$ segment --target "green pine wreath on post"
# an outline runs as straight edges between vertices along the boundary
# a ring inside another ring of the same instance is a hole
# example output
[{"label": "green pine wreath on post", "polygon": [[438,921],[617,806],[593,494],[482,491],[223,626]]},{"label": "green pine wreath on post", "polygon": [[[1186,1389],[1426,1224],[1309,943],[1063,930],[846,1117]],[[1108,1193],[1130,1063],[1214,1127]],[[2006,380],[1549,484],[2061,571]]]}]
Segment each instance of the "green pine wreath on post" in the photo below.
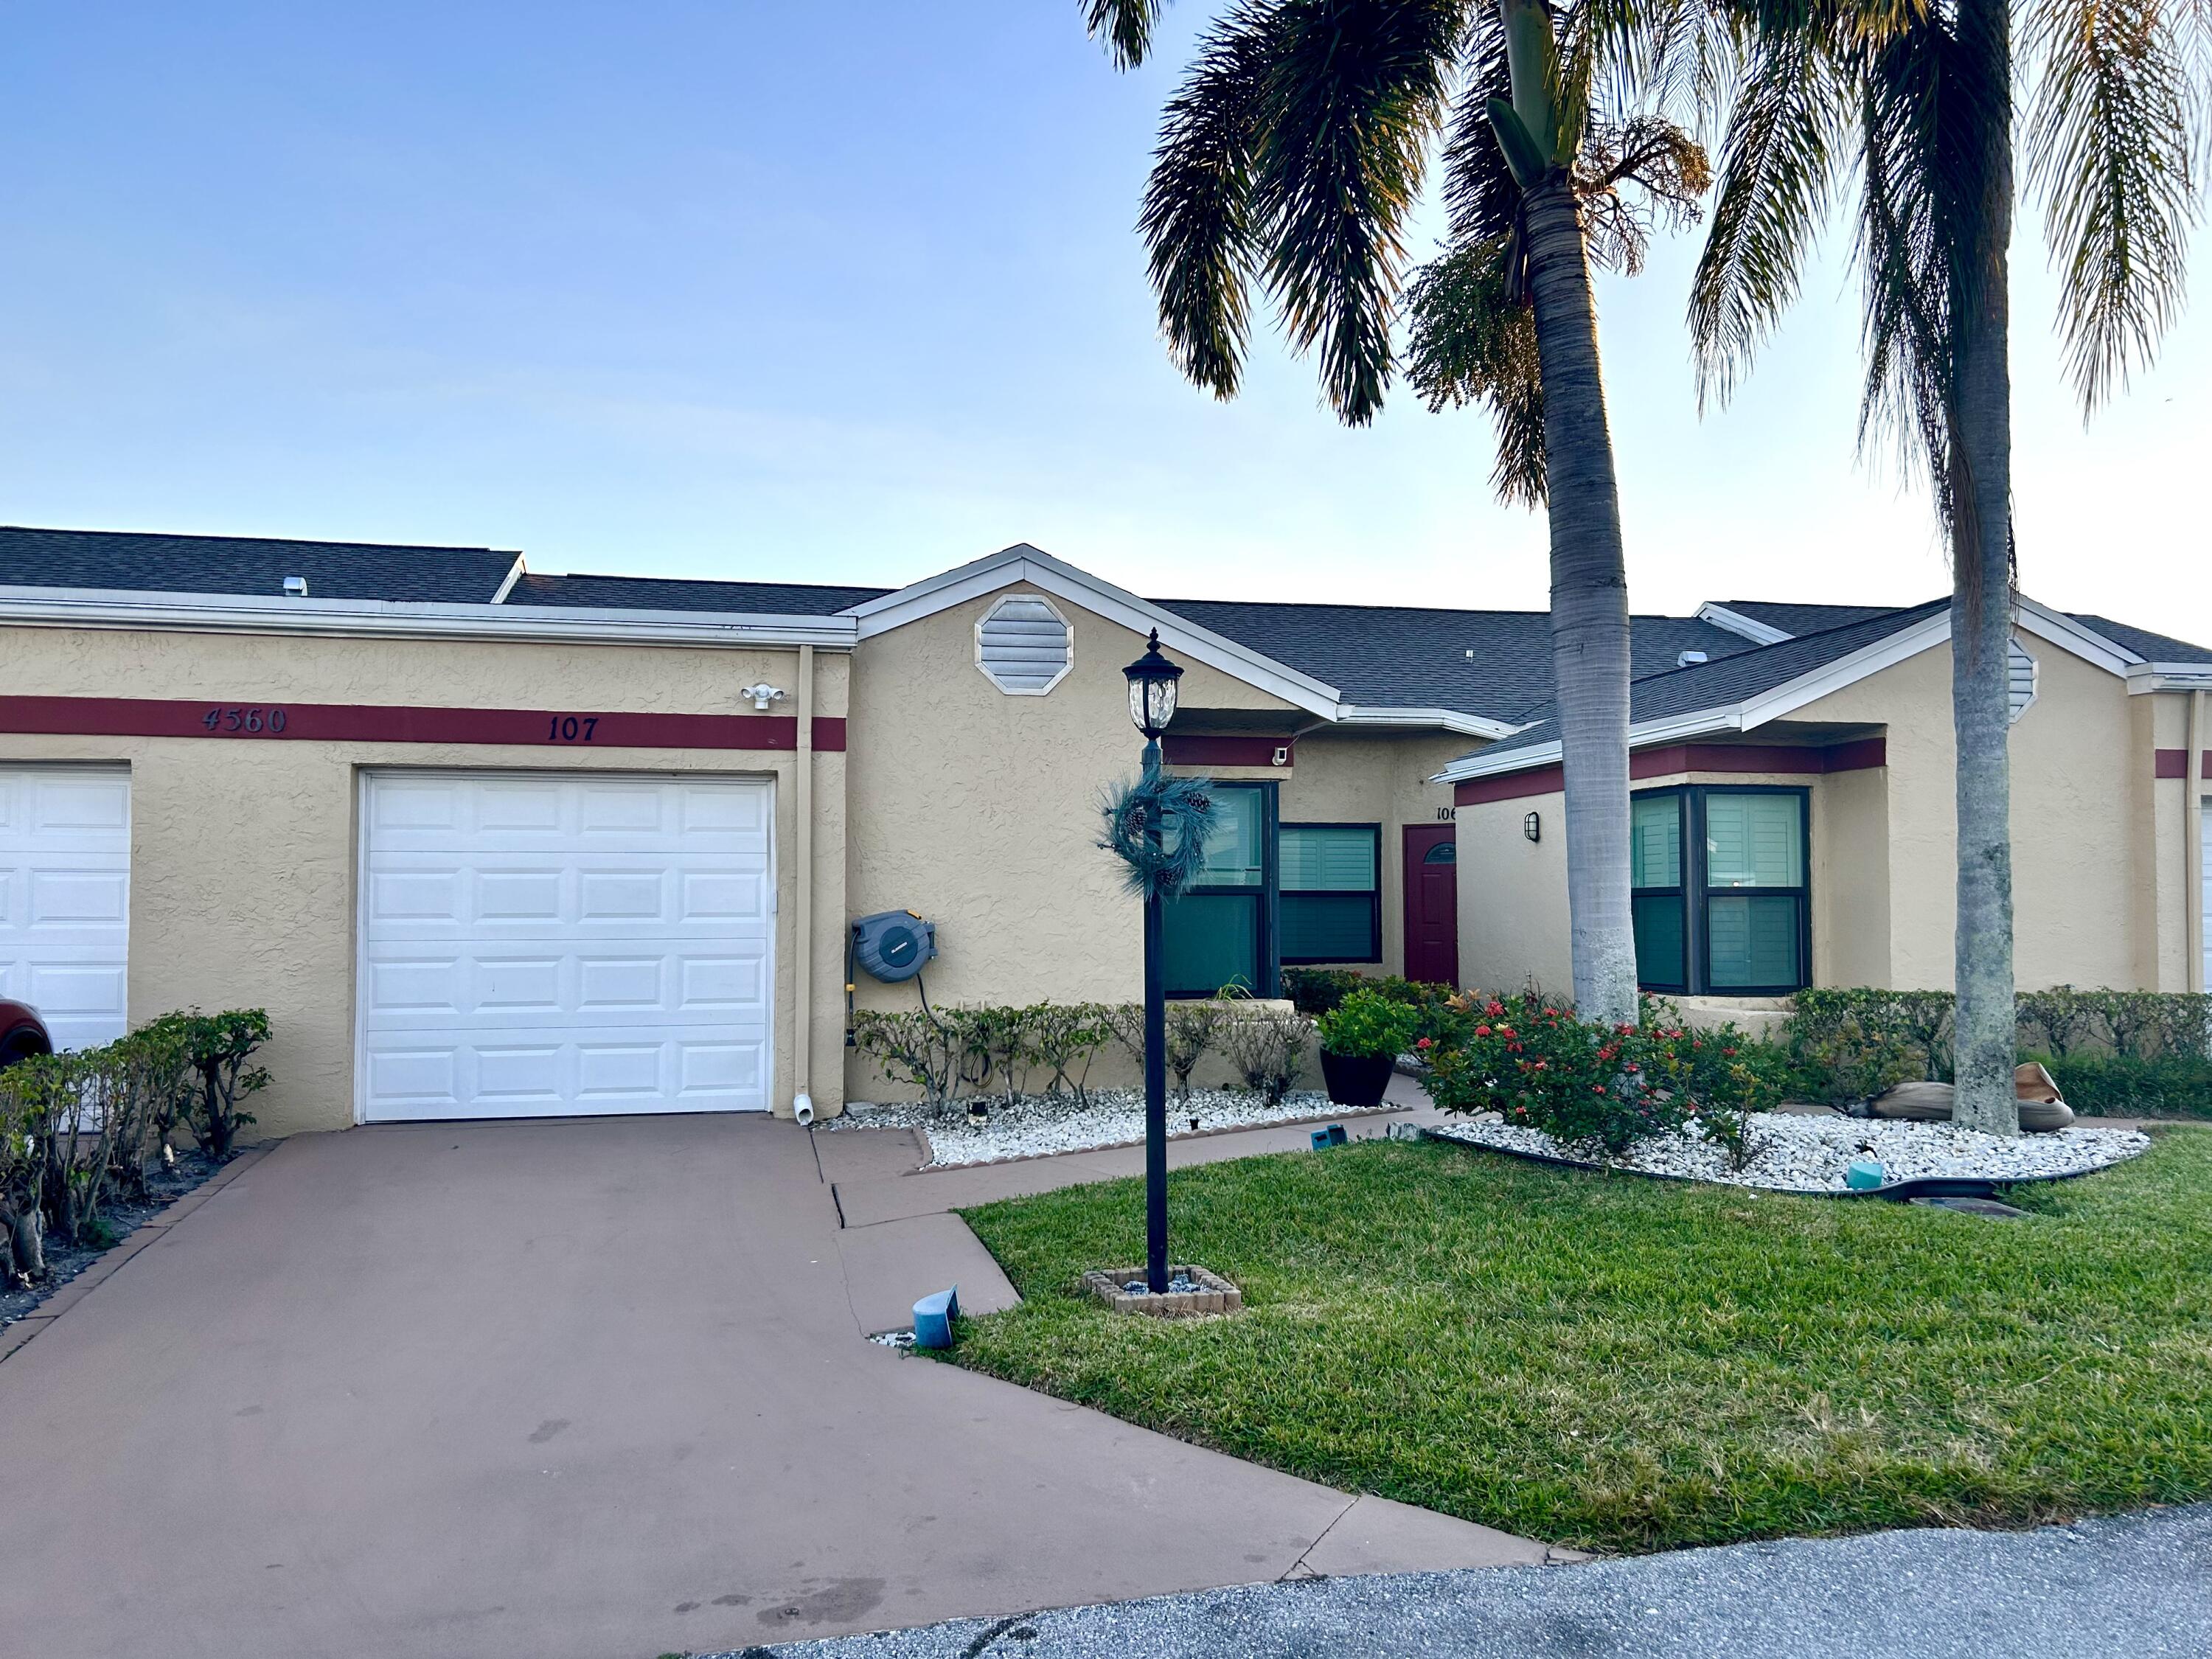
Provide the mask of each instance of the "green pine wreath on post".
[{"label": "green pine wreath on post", "polygon": [[[1193,884],[1204,868],[1206,841],[1216,811],[1212,779],[1170,777],[1154,770],[1135,781],[1121,782],[1110,788],[1101,808],[1106,831],[1097,845],[1122,860],[1127,887],[1133,894],[1172,898]],[[1160,834],[1156,842],[1150,834],[1156,826]]]}]

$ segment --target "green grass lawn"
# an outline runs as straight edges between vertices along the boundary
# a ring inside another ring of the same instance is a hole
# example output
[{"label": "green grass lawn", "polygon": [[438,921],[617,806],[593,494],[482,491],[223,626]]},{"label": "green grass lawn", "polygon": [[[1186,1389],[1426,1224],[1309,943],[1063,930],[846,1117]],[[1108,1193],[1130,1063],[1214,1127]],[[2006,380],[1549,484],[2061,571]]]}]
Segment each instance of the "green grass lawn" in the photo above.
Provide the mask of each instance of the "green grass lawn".
[{"label": "green grass lawn", "polygon": [[2033,1218],[2008,1223],[1891,1203],[1783,1197],[1533,1166],[1468,1147],[1397,1141],[1220,1164],[1177,1173],[1170,1185],[1173,1251],[1239,1282],[1249,1304],[1242,1316],[1178,1323],[1114,1314],[1074,1295],[1083,1270],[1143,1259],[1141,1185],[1129,1182],[1080,1187],[965,1212],[1026,1298],[1022,1307],[962,1325],[956,1362],[1340,1488],[1368,1491],[1560,1544],[1621,1551],[1914,1523],[2024,1524],[2094,1511],[2212,1497],[2212,1129],[2170,1131],[2139,1161],[2075,1182],[2012,1191]]}]

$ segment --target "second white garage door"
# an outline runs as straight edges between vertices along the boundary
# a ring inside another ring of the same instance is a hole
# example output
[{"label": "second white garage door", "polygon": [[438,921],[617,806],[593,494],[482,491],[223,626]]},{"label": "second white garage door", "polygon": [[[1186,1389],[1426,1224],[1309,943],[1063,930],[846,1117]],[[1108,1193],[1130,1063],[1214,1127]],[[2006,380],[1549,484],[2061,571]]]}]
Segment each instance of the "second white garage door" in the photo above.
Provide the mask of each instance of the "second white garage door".
[{"label": "second white garage door", "polygon": [[360,1113],[363,1121],[765,1109],[770,1078],[772,786],[765,781],[568,775],[392,774],[369,775],[364,797]]}]

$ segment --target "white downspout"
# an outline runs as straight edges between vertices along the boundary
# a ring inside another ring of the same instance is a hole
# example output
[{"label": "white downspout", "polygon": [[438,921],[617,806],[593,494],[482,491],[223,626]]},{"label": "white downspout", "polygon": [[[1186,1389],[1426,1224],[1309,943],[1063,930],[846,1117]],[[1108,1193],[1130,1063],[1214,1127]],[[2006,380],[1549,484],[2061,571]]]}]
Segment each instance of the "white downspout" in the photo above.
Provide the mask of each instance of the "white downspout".
[{"label": "white downspout", "polygon": [[811,1003],[812,990],[813,753],[814,647],[810,643],[799,646],[794,784],[795,847],[794,985],[793,1021],[794,1047],[794,1117],[801,1126],[811,1125],[815,1115],[811,1096]]}]

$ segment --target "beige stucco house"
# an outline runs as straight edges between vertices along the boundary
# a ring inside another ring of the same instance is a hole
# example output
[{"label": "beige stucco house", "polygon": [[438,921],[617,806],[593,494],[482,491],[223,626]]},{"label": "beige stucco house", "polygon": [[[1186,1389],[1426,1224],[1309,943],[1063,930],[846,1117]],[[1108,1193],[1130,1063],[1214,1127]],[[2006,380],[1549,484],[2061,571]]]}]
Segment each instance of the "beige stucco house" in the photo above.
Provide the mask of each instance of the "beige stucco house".
[{"label": "beige stucco house", "polygon": [[[1132,999],[1141,981],[1138,912],[1096,842],[1102,792],[1138,764],[1121,671],[1153,629],[1186,672],[1168,763],[1218,780],[1224,815],[1205,878],[1169,915],[1170,988],[1199,994],[1234,980],[1273,994],[1285,964],[1333,964],[1468,983],[1565,982],[1565,926],[1547,621],[1541,614],[1142,599],[1024,545],[898,590],[538,574],[504,551],[0,529],[0,993],[39,1003],[62,1042],[94,1042],[175,1006],[264,1006],[276,1025],[261,1127],[277,1133],[395,1119],[839,1107],[881,1086],[845,1043],[848,1005]],[[1674,897],[1685,975],[1735,958],[1813,982],[1936,983],[1947,972],[1948,789],[1942,608],[1850,613],[1741,605],[1636,621],[1639,788],[1638,852],[1650,876],[1695,846],[1743,843],[1757,891],[1691,894],[1685,882],[1729,884],[1711,857],[1638,900],[1658,964]],[[2212,652],[2023,605],[2024,697],[2014,740],[2022,981],[2179,986],[2203,970],[2203,755]],[[908,909],[934,922],[939,951],[919,985],[848,976],[852,921]]]}]

